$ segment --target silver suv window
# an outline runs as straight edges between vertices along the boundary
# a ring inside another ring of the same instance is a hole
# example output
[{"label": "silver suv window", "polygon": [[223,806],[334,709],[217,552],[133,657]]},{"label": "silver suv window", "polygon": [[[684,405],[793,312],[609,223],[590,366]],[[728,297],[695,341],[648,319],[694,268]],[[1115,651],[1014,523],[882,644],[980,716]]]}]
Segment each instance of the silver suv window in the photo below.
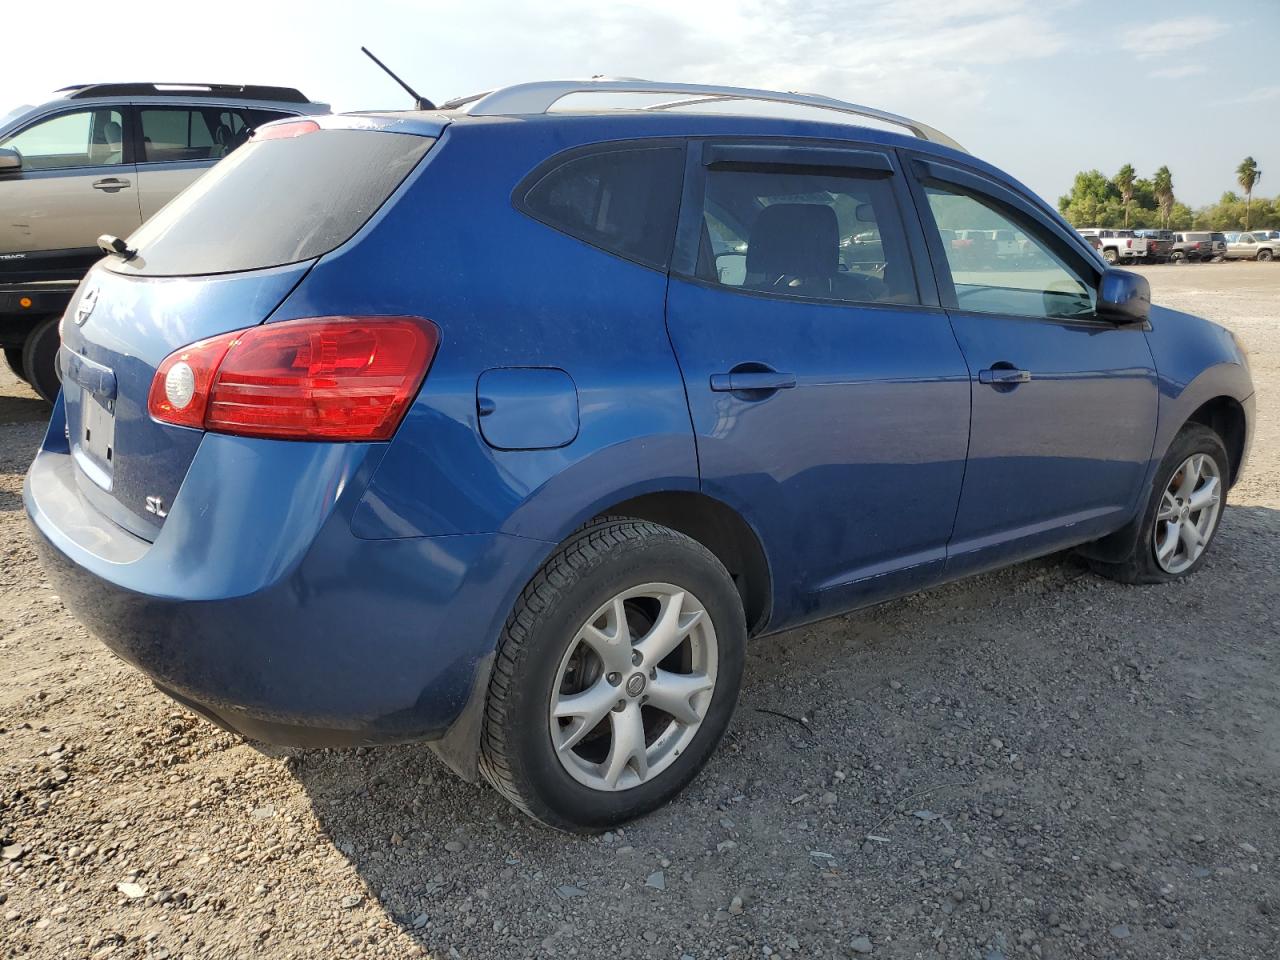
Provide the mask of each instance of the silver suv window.
[{"label": "silver suv window", "polygon": [[83,167],[122,164],[124,138],[123,116],[120,110],[108,107],[62,113],[34,124],[0,143],[0,148],[15,150],[21,155],[24,171],[56,170]]}]

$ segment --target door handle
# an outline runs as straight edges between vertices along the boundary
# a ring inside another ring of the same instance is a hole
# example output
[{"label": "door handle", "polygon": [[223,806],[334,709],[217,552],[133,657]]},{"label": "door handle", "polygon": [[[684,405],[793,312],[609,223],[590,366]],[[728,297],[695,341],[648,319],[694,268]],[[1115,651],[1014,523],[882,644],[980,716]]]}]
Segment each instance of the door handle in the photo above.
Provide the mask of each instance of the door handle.
[{"label": "door handle", "polygon": [[1014,368],[1010,366],[988,368],[979,372],[979,382],[984,384],[997,385],[1014,385],[1031,381],[1032,377],[1031,371]]},{"label": "door handle", "polygon": [[769,370],[765,371],[754,370],[752,371],[737,371],[712,375],[710,379],[710,387],[713,392],[740,392],[771,391],[794,388],[797,384],[796,375],[789,373],[783,373]]},{"label": "door handle", "polygon": [[92,183],[92,188],[109,192],[114,192],[131,186],[131,182],[127,179],[111,177],[98,180]]}]

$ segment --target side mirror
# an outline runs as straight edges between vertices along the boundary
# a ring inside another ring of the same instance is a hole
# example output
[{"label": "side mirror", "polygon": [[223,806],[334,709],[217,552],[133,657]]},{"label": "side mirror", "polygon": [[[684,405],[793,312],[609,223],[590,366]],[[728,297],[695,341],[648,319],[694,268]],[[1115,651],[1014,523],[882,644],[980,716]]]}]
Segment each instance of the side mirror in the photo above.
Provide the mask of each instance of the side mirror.
[{"label": "side mirror", "polygon": [[19,172],[22,168],[22,159],[20,154],[16,150],[0,148],[0,174]]},{"label": "side mirror", "polygon": [[1100,287],[1097,308],[1098,315],[1113,322],[1125,324],[1147,322],[1150,311],[1150,285],[1145,277],[1129,271],[1118,269],[1107,269],[1103,275]]}]

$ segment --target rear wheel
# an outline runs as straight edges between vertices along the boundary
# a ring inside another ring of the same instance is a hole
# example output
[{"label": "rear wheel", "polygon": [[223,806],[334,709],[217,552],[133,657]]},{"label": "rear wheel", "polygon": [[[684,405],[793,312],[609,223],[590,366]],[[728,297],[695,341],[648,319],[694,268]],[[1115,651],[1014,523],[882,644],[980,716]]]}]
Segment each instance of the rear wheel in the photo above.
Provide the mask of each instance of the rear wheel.
[{"label": "rear wheel", "polygon": [[1114,265],[1119,259],[1117,251],[1112,248],[1108,248],[1103,251],[1103,256],[1107,263]]},{"label": "rear wheel", "polygon": [[15,375],[24,381],[26,379],[23,366],[22,356],[23,350],[19,347],[6,347],[3,351],[6,362]]},{"label": "rear wheel", "polygon": [[59,348],[58,316],[51,316],[40,322],[38,326],[28,334],[22,349],[22,362],[24,377],[41,397],[50,403],[55,402],[60,388],[60,372],[57,365],[57,356]]},{"label": "rear wheel", "polygon": [[1136,545],[1130,557],[1121,563],[1092,563],[1094,569],[1104,576],[1127,583],[1161,583],[1187,576],[1200,566],[1218,529],[1225,498],[1229,472],[1229,462],[1224,445],[1216,433],[1204,425],[1194,423],[1186,425],[1171,445],[1157,472]]},{"label": "rear wheel", "polygon": [[1272,261],[1273,257],[1273,251],[1264,249],[1258,252],[1257,259],[1262,262]]},{"label": "rear wheel", "polygon": [[742,604],[731,579],[719,561],[700,544],[670,529],[642,521],[613,519],[588,527],[562,546],[525,589],[505,627],[491,679],[482,736],[480,769],[485,778],[517,807],[549,826],[572,831],[599,831],[653,811],[673,798],[700,770],[724,733],[736,702],[744,659],[746,632]]}]

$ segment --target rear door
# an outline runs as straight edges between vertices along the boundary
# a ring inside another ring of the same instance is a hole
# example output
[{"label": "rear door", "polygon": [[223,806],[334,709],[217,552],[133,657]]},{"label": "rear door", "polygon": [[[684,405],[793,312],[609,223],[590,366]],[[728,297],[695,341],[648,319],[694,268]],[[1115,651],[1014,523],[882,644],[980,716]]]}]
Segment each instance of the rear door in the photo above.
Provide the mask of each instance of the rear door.
[{"label": "rear door", "polygon": [[[1095,316],[1100,267],[1026,199],[981,175],[935,161],[917,161],[915,190],[933,254],[940,291],[971,372],[972,421],[966,473],[948,558],[948,575],[1003,564],[1095,538],[1123,526],[1136,507],[1154,442],[1158,396],[1154,365],[1142,325],[1119,326]],[[1029,240],[1025,255],[1012,263],[959,258],[940,240],[942,231],[974,226],[1020,230]]]},{"label": "rear door", "polygon": [[287,115],[207,103],[183,105],[148,103],[136,103],[139,194],[142,219],[148,219],[196,179],[247,140],[255,125]]},{"label": "rear door", "polygon": [[0,143],[0,147],[15,150],[23,157],[21,173],[0,178],[0,253],[29,253],[21,262],[24,272],[39,260],[46,265],[83,269],[101,256],[95,242],[101,234],[129,235],[140,223],[136,172],[125,132],[128,121],[127,106],[112,106],[67,110],[39,120]]},{"label": "rear door", "polygon": [[669,329],[686,382],[704,492],[738,509],[766,543],[776,589],[771,627],[785,626],[928,583],[941,573],[961,485],[968,428],[968,382],[964,361],[928,277],[921,288],[915,265],[924,252],[901,212],[906,196],[895,156],[883,148],[739,142],[692,143],[667,310]]}]

